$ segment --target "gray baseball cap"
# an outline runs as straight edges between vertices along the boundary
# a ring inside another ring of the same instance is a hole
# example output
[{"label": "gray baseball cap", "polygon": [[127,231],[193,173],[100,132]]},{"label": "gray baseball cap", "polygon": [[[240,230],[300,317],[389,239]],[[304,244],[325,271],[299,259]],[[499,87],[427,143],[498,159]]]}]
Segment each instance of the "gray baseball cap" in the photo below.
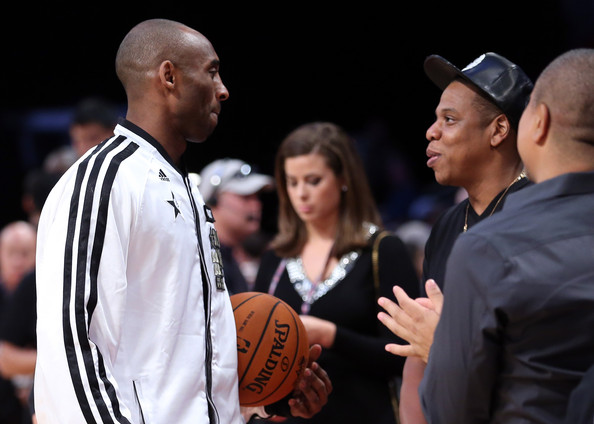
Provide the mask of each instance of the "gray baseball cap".
[{"label": "gray baseball cap", "polygon": [[207,204],[211,203],[216,197],[217,193],[226,192],[230,192],[241,195],[248,195],[257,193],[263,190],[272,190],[274,186],[274,179],[270,176],[253,172],[251,165],[239,159],[226,158],[217,160],[205,166],[199,174],[199,190]]}]

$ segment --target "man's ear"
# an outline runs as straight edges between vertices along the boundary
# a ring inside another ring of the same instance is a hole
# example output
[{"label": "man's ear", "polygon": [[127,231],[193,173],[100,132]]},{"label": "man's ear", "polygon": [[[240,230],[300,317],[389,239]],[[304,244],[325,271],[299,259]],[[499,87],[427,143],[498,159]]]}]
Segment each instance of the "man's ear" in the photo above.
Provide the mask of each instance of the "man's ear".
[{"label": "man's ear", "polygon": [[541,103],[536,106],[535,114],[534,112],[533,126],[531,127],[532,132],[534,141],[538,144],[544,144],[548,136],[550,129],[550,112],[548,108],[545,103]]},{"label": "man's ear", "polygon": [[508,136],[511,130],[511,125],[506,115],[502,114],[498,115],[493,122],[493,133],[491,139],[491,148],[495,148],[499,146]]},{"label": "man's ear", "polygon": [[172,89],[175,83],[175,68],[172,62],[168,60],[164,60],[159,67],[159,78],[161,83],[164,87],[168,89]]}]

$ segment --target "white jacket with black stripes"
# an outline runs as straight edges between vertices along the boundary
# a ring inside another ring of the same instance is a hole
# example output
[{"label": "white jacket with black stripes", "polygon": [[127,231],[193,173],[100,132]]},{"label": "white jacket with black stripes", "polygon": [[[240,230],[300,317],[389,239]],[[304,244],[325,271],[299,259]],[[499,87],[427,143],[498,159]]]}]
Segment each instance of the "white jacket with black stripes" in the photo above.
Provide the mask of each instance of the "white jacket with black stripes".
[{"label": "white jacket with black stripes", "polygon": [[228,293],[217,287],[213,264],[213,226],[197,188],[190,185],[187,174],[174,166],[162,147],[148,134],[128,121],[123,121],[115,128],[115,136],[88,152],[59,181],[46,201],[39,224],[37,252],[37,316],[38,355],[34,387],[35,408],[39,424],[122,423],[242,423],[238,399],[235,325]]}]

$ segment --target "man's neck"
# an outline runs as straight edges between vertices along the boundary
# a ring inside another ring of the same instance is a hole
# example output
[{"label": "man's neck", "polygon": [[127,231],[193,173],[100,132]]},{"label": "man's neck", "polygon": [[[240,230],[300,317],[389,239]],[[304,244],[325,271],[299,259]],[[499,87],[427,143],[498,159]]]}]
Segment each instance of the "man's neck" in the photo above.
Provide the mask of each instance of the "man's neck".
[{"label": "man's neck", "polygon": [[159,117],[157,113],[148,116],[145,110],[135,111],[129,110],[126,116],[126,119],[141,128],[153,137],[163,148],[176,166],[180,166],[181,158],[187,147],[187,143],[185,139],[173,136],[167,126],[161,124],[162,121]]},{"label": "man's neck", "polygon": [[520,166],[501,173],[499,178],[486,178],[471,186],[465,188],[468,193],[469,202],[474,210],[478,215],[481,215],[496,197],[505,190],[510,188],[515,183],[522,172],[522,167]]}]

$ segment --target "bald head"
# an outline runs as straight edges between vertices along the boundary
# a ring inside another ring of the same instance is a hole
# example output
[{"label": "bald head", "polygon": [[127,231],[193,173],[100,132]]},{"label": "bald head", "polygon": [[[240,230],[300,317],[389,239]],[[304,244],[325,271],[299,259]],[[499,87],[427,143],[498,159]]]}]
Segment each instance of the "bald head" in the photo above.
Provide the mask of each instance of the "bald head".
[{"label": "bald head", "polygon": [[25,221],[16,221],[5,226],[0,233],[0,284],[2,284],[10,291],[14,290],[25,274],[33,269],[35,262],[36,230],[34,226]]},{"label": "bald head", "polygon": [[130,30],[120,45],[116,57],[116,72],[128,95],[137,86],[145,81],[153,73],[157,72],[159,65],[167,59],[182,69],[189,57],[196,57],[186,53],[191,49],[195,49],[197,45],[212,48],[209,42],[203,35],[191,28],[178,22],[165,19],[151,19],[140,23]]},{"label": "bald head", "polygon": [[221,102],[228,98],[228,92],[219,74],[220,61],[210,41],[196,30],[178,22],[162,19],[152,19],[140,23],[130,30],[120,45],[116,57],[116,71],[125,89],[128,103],[126,120],[141,128],[161,144],[175,163],[179,161],[189,142],[203,142],[216,127],[221,109]]},{"label": "bald head", "polygon": [[550,115],[550,129],[557,140],[572,141],[594,146],[594,49],[574,49],[560,56],[548,65],[539,77],[532,94],[532,101],[536,104],[542,103],[548,107]]}]

